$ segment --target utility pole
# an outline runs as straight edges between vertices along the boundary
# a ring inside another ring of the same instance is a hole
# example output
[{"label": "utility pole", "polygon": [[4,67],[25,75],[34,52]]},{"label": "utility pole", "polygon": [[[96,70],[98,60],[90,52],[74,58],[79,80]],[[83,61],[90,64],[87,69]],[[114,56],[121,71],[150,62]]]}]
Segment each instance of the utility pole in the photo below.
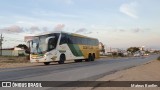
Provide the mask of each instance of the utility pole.
[{"label": "utility pole", "polygon": [[2,57],[2,44],[4,43],[2,43],[4,36],[3,38],[1,33],[0,40],[0,54]]}]

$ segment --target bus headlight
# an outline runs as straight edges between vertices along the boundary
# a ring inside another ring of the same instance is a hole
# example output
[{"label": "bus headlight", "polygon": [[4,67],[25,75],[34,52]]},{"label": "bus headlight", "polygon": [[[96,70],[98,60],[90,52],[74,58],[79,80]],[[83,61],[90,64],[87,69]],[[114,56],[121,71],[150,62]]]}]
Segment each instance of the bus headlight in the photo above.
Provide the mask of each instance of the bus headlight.
[{"label": "bus headlight", "polygon": [[43,58],[47,56],[48,55],[44,54]]},{"label": "bus headlight", "polygon": [[48,56],[52,55],[52,53],[47,53],[44,55]]}]

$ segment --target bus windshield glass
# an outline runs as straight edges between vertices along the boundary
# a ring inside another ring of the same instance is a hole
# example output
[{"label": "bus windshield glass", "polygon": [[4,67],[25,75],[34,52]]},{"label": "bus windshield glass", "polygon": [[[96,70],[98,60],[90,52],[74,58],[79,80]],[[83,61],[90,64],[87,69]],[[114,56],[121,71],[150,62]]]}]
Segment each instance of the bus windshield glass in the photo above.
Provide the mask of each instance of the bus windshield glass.
[{"label": "bus windshield glass", "polygon": [[[59,34],[53,33],[55,34],[51,34],[45,35],[37,36],[32,40],[30,42],[30,48],[31,54],[43,54],[48,51],[55,49],[56,47],[59,36]],[[55,38],[50,38],[50,37],[54,37]],[[48,40],[48,42],[45,41]]]},{"label": "bus windshield glass", "polygon": [[37,37],[31,41],[31,46],[30,44],[31,48],[31,53],[34,54],[41,54],[46,51],[47,47],[47,46],[46,42],[45,44],[46,36],[39,36],[41,37]]}]

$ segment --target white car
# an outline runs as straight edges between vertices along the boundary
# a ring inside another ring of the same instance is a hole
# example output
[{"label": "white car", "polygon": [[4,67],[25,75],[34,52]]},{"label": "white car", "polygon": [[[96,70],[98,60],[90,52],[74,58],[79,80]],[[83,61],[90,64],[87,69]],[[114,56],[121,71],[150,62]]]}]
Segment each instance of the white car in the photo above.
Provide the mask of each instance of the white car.
[{"label": "white car", "polygon": [[144,56],[148,56],[150,54],[144,54]]},{"label": "white car", "polygon": [[137,57],[142,56],[138,53],[137,53],[132,56]]}]

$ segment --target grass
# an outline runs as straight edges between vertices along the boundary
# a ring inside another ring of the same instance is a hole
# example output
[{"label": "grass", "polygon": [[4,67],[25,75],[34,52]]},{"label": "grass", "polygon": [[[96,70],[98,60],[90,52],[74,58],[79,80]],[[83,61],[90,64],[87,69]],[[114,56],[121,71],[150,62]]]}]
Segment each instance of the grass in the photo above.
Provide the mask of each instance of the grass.
[{"label": "grass", "polygon": [[0,56],[0,63],[26,63],[30,61],[26,59],[28,58],[24,56],[22,57],[21,55],[20,57],[14,56]]}]

